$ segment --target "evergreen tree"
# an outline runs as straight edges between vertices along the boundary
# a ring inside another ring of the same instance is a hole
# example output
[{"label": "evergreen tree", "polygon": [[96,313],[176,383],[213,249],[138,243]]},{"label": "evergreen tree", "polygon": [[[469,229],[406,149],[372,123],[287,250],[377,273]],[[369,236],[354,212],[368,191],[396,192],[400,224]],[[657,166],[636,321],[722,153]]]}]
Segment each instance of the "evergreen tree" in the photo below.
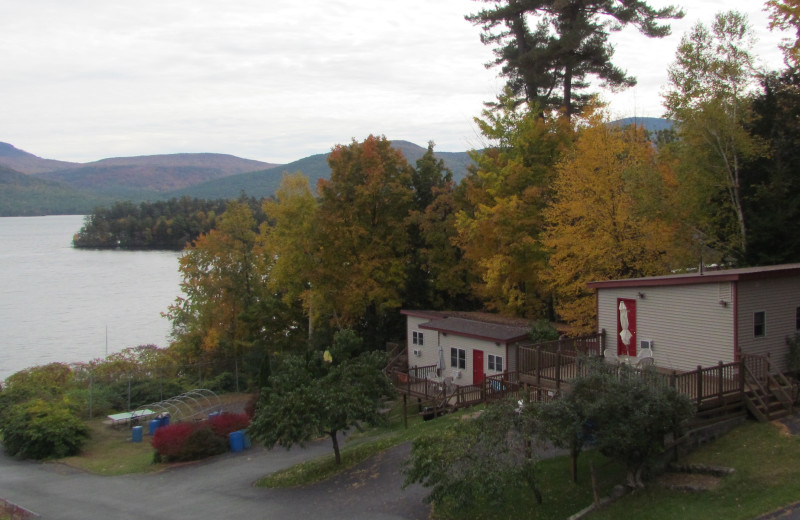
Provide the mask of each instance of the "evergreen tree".
[{"label": "evergreen tree", "polygon": [[589,101],[590,96],[582,92],[589,86],[589,78],[595,77],[612,89],[635,85],[636,79],[612,63],[613,49],[608,39],[610,33],[622,30],[625,26],[632,25],[648,37],[663,37],[670,33],[670,26],[659,24],[660,20],[681,18],[684,14],[673,5],[656,10],[641,0],[483,0],[494,6],[466,17],[471,23],[482,26],[482,43],[495,46],[496,59],[488,65],[502,65],[502,74],[508,78],[508,86],[517,101],[546,110],[561,109],[568,118]]}]

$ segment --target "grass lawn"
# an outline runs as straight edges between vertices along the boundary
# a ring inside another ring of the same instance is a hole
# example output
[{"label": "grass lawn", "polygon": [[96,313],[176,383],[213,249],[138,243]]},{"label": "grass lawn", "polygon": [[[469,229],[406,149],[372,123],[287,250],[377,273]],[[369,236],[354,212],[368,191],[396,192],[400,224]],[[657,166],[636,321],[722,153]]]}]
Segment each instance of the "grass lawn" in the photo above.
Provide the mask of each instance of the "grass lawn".
[{"label": "grass lawn", "polygon": [[87,423],[90,431],[90,437],[82,449],[79,455],[58,460],[68,465],[99,475],[116,475],[154,471],[164,466],[153,464],[153,448],[150,442],[152,437],[144,435],[142,442],[137,443],[131,442],[131,429],[125,426],[115,429],[103,423],[104,418],[97,418]]},{"label": "grass lawn", "polygon": [[630,518],[660,520],[684,520],[694,518],[724,518],[728,520],[750,520],[800,499],[800,437],[787,435],[774,424],[747,422],[730,433],[691,454],[683,462],[731,467],[735,469],[735,473],[722,479],[718,488],[698,493],[672,491],[652,485],[647,489],[624,497],[610,506],[591,515],[590,520]]},{"label": "grass lawn", "polygon": [[[90,432],[90,437],[83,447],[79,455],[58,460],[67,465],[100,475],[116,475],[157,471],[164,468],[167,464],[153,464],[153,458],[154,450],[151,444],[152,437],[147,435],[147,424],[143,424],[144,434],[142,442],[138,443],[131,442],[131,429],[125,425],[115,429],[104,423],[105,418],[99,417],[87,422]],[[225,409],[232,409],[238,412],[250,398],[250,394],[232,393],[220,396],[221,406]]]}]

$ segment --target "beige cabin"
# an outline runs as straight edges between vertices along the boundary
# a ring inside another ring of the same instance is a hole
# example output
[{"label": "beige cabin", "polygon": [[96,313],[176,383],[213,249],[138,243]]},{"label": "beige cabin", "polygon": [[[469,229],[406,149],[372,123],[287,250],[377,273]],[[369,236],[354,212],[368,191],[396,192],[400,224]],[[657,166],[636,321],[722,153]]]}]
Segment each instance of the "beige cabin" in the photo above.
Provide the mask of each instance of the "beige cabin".
[{"label": "beige cabin", "polygon": [[800,333],[800,263],[772,266],[722,270],[707,270],[703,272],[623,280],[592,282],[587,286],[596,290],[598,330],[605,330],[608,337],[604,356],[625,359],[638,359],[644,351],[653,356],[656,367],[685,371],[716,364],[738,361],[742,354],[754,354],[768,357],[773,368],[782,372],[788,368],[788,354],[787,339]]}]

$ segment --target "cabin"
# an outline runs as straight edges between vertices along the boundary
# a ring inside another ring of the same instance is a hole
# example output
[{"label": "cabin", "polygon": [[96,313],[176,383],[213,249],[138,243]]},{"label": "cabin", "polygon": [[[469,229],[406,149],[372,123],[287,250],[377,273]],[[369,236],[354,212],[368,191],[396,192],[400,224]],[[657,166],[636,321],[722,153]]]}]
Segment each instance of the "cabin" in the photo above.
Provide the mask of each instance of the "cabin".
[{"label": "cabin", "polygon": [[454,312],[411,310],[401,310],[407,319],[407,342],[408,366],[410,370],[420,367],[436,366],[436,372],[432,377],[441,380],[451,380],[459,386],[481,385],[485,378],[517,370],[517,348],[524,343],[529,343],[529,321],[480,312]]},{"label": "cabin", "polygon": [[627,361],[642,358],[643,353],[652,358],[656,367],[684,372],[721,363],[738,362],[746,355],[767,357],[773,371],[782,372],[788,370],[788,352],[787,339],[800,333],[800,264],[781,265],[723,270],[703,270],[693,273],[620,280],[590,282],[588,287],[596,290],[598,330],[608,333],[604,353],[607,360],[615,359]]}]

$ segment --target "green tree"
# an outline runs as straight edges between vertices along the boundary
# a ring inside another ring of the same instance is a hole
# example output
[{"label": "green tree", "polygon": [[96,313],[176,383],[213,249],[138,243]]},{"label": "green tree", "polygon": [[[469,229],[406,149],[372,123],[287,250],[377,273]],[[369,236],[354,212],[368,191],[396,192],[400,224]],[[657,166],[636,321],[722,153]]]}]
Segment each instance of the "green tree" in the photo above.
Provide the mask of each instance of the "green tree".
[{"label": "green tree", "polygon": [[677,121],[679,139],[678,144],[682,160],[681,184],[687,192],[684,199],[695,204],[694,221],[704,240],[723,253],[739,257],[746,253],[748,236],[741,189],[743,164],[764,153],[763,144],[747,132],[746,127],[752,116],[752,95],[757,85],[758,72],[752,52],[754,41],[751,29],[745,16],[734,11],[717,14],[710,29],[700,22],[682,39],[676,55],[676,61],[669,69],[669,84],[663,100],[667,116]]},{"label": "green tree", "polygon": [[800,258],[800,226],[795,225],[800,219],[800,178],[797,174],[797,165],[800,161],[800,149],[797,145],[800,140],[800,75],[796,69],[788,69],[782,73],[766,75],[762,81],[763,89],[753,100],[753,119],[748,129],[755,138],[763,140],[768,148],[768,153],[744,165],[742,171],[743,211],[748,217],[748,247],[743,259],[747,265],[771,265],[795,262]]},{"label": "green tree", "polygon": [[440,506],[444,505],[458,515],[463,515],[477,504],[508,505],[507,499],[514,490],[535,494],[538,503],[543,502],[537,474],[538,459],[532,448],[532,424],[527,417],[519,414],[516,403],[507,401],[487,406],[476,419],[465,421],[458,421],[442,431],[419,437],[413,441],[411,454],[402,470],[405,475],[404,487],[418,482],[431,491],[424,501]]},{"label": "green tree", "polygon": [[792,66],[797,67],[800,63],[800,1],[796,0],[767,0],[766,5],[771,19],[770,29],[778,28],[782,30],[795,30],[795,40],[786,42],[782,47],[787,60]]},{"label": "green tree", "polygon": [[496,144],[472,155],[477,168],[463,181],[466,205],[457,213],[455,242],[476,271],[475,291],[488,308],[504,313],[533,318],[544,315],[549,297],[540,276],[546,265],[547,252],[540,239],[544,224],[543,210],[551,195],[552,166],[568,146],[571,132],[561,119],[539,118],[531,112],[513,108],[506,97],[506,110],[500,112],[484,111],[484,120],[477,120],[484,136]]},{"label": "green tree", "polygon": [[635,85],[635,79],[612,63],[613,47],[608,41],[609,35],[631,24],[647,37],[662,37],[670,34],[670,26],[658,24],[662,20],[681,18],[684,14],[673,5],[656,10],[641,0],[483,0],[493,6],[466,17],[473,24],[482,26],[482,43],[495,46],[496,59],[488,65],[500,65],[504,76],[508,77],[508,87],[515,98],[543,110],[561,109],[568,118],[579,111],[591,96],[579,93],[589,86],[588,78],[595,77],[613,90]]},{"label": "green tree", "polygon": [[326,361],[322,352],[314,352],[307,355],[293,355],[286,358],[277,372],[269,378],[269,385],[263,389],[249,431],[253,438],[262,441],[269,450],[277,444],[287,448],[297,444],[301,445],[326,434],[332,441],[336,464],[341,462],[339,435],[353,428],[360,428],[361,423],[376,424],[382,420],[379,410],[381,397],[392,393],[391,384],[382,370],[386,361],[385,354],[378,351],[365,352],[355,356],[350,355],[361,349],[361,341],[352,330],[343,330],[336,333],[333,346],[330,350],[331,362]]}]

